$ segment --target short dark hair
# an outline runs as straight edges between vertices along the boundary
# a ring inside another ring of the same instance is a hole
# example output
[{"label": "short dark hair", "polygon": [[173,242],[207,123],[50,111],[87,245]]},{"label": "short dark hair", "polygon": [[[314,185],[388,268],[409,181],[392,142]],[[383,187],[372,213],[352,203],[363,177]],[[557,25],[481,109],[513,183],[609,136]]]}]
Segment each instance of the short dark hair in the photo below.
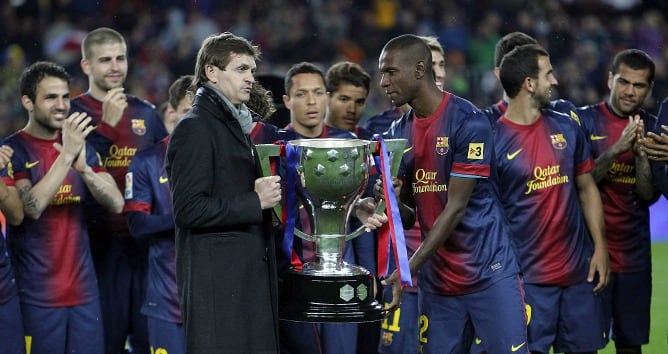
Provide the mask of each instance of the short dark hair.
[{"label": "short dark hair", "polygon": [[315,74],[319,75],[322,79],[323,83],[326,83],[325,77],[322,70],[316,65],[312,63],[308,62],[300,62],[302,63],[295,64],[290,68],[286,74],[284,82],[285,88],[285,94],[289,96],[290,94],[290,90],[293,84],[292,79],[295,76],[299,74]]},{"label": "short dark hair", "polygon": [[540,70],[538,64],[538,56],[549,56],[548,52],[541,46],[537,44],[527,44],[516,47],[504,56],[500,66],[500,81],[508,97],[512,98],[516,97],[519,93],[526,77],[537,78]]},{"label": "short dark hair", "polygon": [[219,34],[211,35],[203,41],[197,55],[195,70],[195,76],[193,84],[194,87],[200,87],[205,83],[209,81],[205,71],[207,65],[214,65],[222,70],[230,63],[232,54],[252,56],[255,60],[259,59],[261,53],[259,47],[250,43],[247,39],[233,34],[229,32],[224,32]]},{"label": "short dark hair", "polygon": [[168,91],[169,96],[168,101],[172,108],[176,109],[179,103],[183,98],[187,96],[192,97],[193,93],[191,88],[194,77],[193,75],[185,75],[180,77],[171,84]]},{"label": "short dark hair", "polygon": [[619,67],[623,64],[635,70],[649,69],[649,73],[648,82],[651,83],[654,81],[655,73],[655,64],[651,57],[644,51],[637,49],[627,49],[616,54],[612,62],[611,71],[613,75],[619,72]]},{"label": "short dark hair", "polygon": [[34,63],[24,70],[20,78],[20,92],[22,96],[24,95],[34,102],[36,98],[36,90],[39,83],[46,77],[54,77],[64,80],[69,86],[70,80],[70,76],[63,67],[53,62],[41,61]]},{"label": "short dark hair", "polygon": [[523,45],[530,44],[538,44],[537,40],[530,36],[522,32],[511,32],[502,37],[497,43],[495,47],[494,62],[495,67],[500,67],[502,59],[505,55],[511,51],[516,47]]},{"label": "short dark hair", "polygon": [[88,33],[83,40],[81,45],[82,51],[82,56],[85,60],[92,56],[92,46],[96,45],[112,43],[120,43],[125,44],[125,40],[123,36],[117,31],[107,27],[101,27],[96,29],[95,29]]},{"label": "short dark hair", "polygon": [[425,68],[426,72],[433,72],[431,49],[422,37],[410,34],[406,34],[395,37],[386,43],[382,51],[401,50],[401,54],[400,61],[402,65],[413,65],[419,61],[424,61]]},{"label": "short dark hair", "polygon": [[326,74],[326,86],[328,92],[336,92],[339,88],[341,84],[349,84],[366,89],[367,95],[370,90],[371,77],[359,64],[347,61],[343,61],[336,63],[329,68]]}]

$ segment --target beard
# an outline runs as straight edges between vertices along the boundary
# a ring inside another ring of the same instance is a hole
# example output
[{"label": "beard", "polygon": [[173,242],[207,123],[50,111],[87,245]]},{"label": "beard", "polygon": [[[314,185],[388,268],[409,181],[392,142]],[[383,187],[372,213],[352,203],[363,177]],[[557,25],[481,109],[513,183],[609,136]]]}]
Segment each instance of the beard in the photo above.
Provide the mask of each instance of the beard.
[{"label": "beard", "polygon": [[534,95],[534,99],[539,109],[545,108],[549,106],[550,104],[551,96],[551,92],[549,88],[548,90],[547,90],[541,94],[536,94]]}]

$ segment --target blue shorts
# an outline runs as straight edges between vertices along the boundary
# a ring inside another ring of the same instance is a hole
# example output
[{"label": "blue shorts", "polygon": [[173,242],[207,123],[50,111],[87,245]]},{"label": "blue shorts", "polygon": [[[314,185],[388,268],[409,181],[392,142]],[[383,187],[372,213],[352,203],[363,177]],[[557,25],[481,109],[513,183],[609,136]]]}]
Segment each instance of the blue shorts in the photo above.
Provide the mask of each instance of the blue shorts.
[{"label": "blue shorts", "polygon": [[149,341],[151,348],[151,353],[160,354],[186,354],[185,336],[182,324],[170,322],[147,316],[148,320]]},{"label": "blue shorts", "polygon": [[555,352],[586,352],[595,351],[606,346],[608,341],[607,328],[603,308],[603,296],[593,294],[595,282],[589,283],[585,280],[580,283],[568,287],[550,286],[543,286],[532,284],[524,284],[528,318],[528,337],[530,350],[547,353],[552,345]]},{"label": "blue shorts", "polygon": [[515,352],[520,353],[527,353],[526,319],[521,282],[518,275],[513,275],[498,281],[491,286],[481,291],[471,294],[456,296],[444,296],[423,291],[419,291],[419,304],[421,316],[421,325],[419,333],[422,353],[469,353],[475,332],[488,354]]},{"label": "blue shorts", "polygon": [[0,305],[0,354],[25,354],[25,344],[21,311],[18,296],[14,296],[6,302]]},{"label": "blue shorts", "polygon": [[612,338],[616,343],[631,346],[637,346],[649,343],[650,317],[652,282],[651,270],[641,271],[642,272],[624,273],[611,273],[610,282],[604,292],[604,300],[606,316],[612,324]]},{"label": "blue shorts", "polygon": [[139,312],[145,298],[148,250],[146,245],[129,237],[120,237],[110,236],[108,232],[94,231],[90,231],[92,253],[97,275],[105,339],[105,353],[113,353],[122,352],[128,339],[133,350],[138,353],[149,353],[147,318]]},{"label": "blue shorts", "polygon": [[[406,292],[403,294],[401,306],[382,321],[381,326],[381,337],[378,350],[378,353],[387,354],[395,354],[418,353],[419,345],[418,332],[419,319],[418,304],[418,297],[417,293]],[[392,288],[389,286],[384,286],[384,302],[388,305],[392,299]]]},{"label": "blue shorts", "polygon": [[90,303],[68,307],[43,307],[21,303],[21,311],[23,316],[26,350],[29,354],[72,353],[102,353],[104,348],[103,333],[99,300],[97,298]]}]

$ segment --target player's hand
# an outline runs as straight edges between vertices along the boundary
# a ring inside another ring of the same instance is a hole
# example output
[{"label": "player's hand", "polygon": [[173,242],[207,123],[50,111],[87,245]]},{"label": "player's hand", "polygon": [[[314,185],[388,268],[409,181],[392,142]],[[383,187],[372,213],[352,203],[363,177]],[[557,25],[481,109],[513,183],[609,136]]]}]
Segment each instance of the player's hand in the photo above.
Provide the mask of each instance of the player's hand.
[{"label": "player's hand", "polygon": [[628,118],[628,122],[621,135],[619,139],[615,143],[612,148],[614,149],[613,152],[617,155],[621,154],[631,149],[636,139],[637,135],[636,135],[638,123],[640,120],[640,115],[636,115]]},{"label": "player's hand", "polygon": [[115,127],[121,119],[124,111],[128,105],[126,96],[124,93],[124,87],[117,87],[109,90],[103,99],[102,102],[103,111],[102,120],[111,126]]},{"label": "player's hand", "polygon": [[661,125],[662,130],[661,134],[657,134],[653,132],[648,132],[646,137],[641,143],[641,148],[647,155],[650,160],[659,161],[668,161],[668,126]]},{"label": "player's hand", "polygon": [[592,291],[596,294],[599,294],[607,285],[609,281],[610,272],[609,263],[609,259],[607,251],[607,248],[602,250],[595,250],[591,260],[590,265],[587,281],[591,282],[597,279],[597,283]]},{"label": "player's hand", "polygon": [[269,176],[267,177],[262,177],[255,180],[255,191],[259,196],[262,210],[272,208],[281,200],[281,194],[280,176]]},{"label": "player's hand", "polygon": [[11,156],[12,156],[14,151],[11,147],[7,145],[2,145],[4,146],[0,146],[0,170],[1,170],[5,169],[11,160]]},{"label": "player's hand", "polygon": [[646,152],[641,148],[642,143],[645,139],[645,132],[644,121],[639,119],[636,129],[635,138],[633,145],[633,150],[634,154],[640,157],[646,158],[647,156]]},{"label": "player's hand", "polygon": [[[374,186],[374,197],[378,200],[384,199],[384,192],[382,178],[378,178]],[[394,190],[396,196],[399,197],[403,184],[402,180],[399,179],[393,176],[392,181],[392,182]]]},{"label": "player's hand", "polygon": [[385,286],[390,285],[392,286],[392,302],[385,306],[384,310],[388,311],[388,314],[394,311],[400,307],[404,289],[403,288],[399,279],[398,278],[398,274],[395,270],[389,277],[381,281],[381,284]]},{"label": "player's hand", "polygon": [[73,167],[76,171],[81,173],[85,171],[89,167],[86,160],[86,145],[84,144],[82,148],[73,165]]},{"label": "player's hand", "polygon": [[368,198],[360,199],[355,205],[355,215],[360,221],[364,223],[365,228],[367,232],[374,230],[381,227],[385,223],[387,223],[388,219],[386,215],[381,211],[380,213],[376,213],[377,203],[376,205],[375,199],[371,197],[366,197]]},{"label": "player's hand", "polygon": [[82,112],[75,112],[65,119],[62,128],[62,147],[59,143],[54,143],[54,147],[60,152],[72,158],[72,162],[78,157],[85,144],[85,139],[88,135],[95,127],[89,124],[91,121],[91,117],[87,116],[87,114]]}]

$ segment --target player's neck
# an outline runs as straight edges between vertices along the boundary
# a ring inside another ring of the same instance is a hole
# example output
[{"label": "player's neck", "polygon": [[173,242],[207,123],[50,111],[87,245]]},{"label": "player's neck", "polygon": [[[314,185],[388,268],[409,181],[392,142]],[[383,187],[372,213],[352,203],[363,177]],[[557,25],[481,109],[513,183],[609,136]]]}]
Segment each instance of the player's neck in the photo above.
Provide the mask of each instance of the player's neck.
[{"label": "player's neck", "polygon": [[530,103],[530,97],[519,97],[519,96],[513,99],[508,98],[508,106],[504,116],[509,120],[517,124],[524,125],[530,125],[536,122],[540,116],[540,110]]},{"label": "player's neck", "polygon": [[88,93],[94,98],[99,101],[103,101],[107,93],[107,90],[102,89],[91,83],[89,83],[89,88]]},{"label": "player's neck", "polygon": [[55,140],[58,136],[58,130],[54,129],[48,128],[40,124],[35,122],[31,118],[23,130],[24,132],[33,137],[44,140]]},{"label": "player's neck", "polygon": [[316,138],[321,136],[324,126],[324,122],[312,127],[305,126],[300,124],[294,124],[294,121],[292,125],[294,131],[298,134],[304,137],[309,138]]},{"label": "player's neck", "polygon": [[438,108],[443,100],[445,93],[439,89],[434,84],[433,89],[427,91],[423,94],[418,94],[414,100],[410,102],[410,105],[413,109],[417,118],[425,118],[431,116]]}]

